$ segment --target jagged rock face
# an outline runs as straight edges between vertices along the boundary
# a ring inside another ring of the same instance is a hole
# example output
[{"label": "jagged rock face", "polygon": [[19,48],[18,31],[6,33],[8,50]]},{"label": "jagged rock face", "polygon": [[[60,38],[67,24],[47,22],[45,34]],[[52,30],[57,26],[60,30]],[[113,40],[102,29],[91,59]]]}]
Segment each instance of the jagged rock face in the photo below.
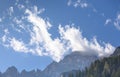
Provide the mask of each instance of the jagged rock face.
[{"label": "jagged rock face", "polygon": [[24,70],[23,70],[20,75],[20,77],[34,77],[35,75],[35,70],[33,70],[29,72],[28,72]]},{"label": "jagged rock face", "polygon": [[42,75],[42,71],[38,69],[35,71],[36,70],[29,71],[23,70],[20,74],[14,66],[11,67],[9,67],[4,73],[0,73],[0,77],[45,77]]},{"label": "jagged rock face", "polygon": [[47,76],[48,77],[60,77],[60,75],[61,73],[73,70],[84,70],[86,66],[87,67],[90,66],[91,63],[97,59],[97,57],[96,56],[84,55],[79,52],[74,52],[72,53],[64,58],[64,59],[59,62],[60,63],[53,62],[43,71]]},{"label": "jagged rock face", "polygon": [[49,65],[47,67],[44,71],[38,70],[34,70],[27,72],[29,71],[23,70],[20,74],[15,67],[11,67],[6,70],[6,72],[2,73],[0,77],[60,77],[61,73],[66,72],[73,70],[84,70],[86,66],[87,67],[90,66],[91,63],[97,59],[97,58],[96,56],[84,55],[79,52],[74,52],[70,54],[65,57],[64,59],[57,63],[58,62],[53,62]]},{"label": "jagged rock face", "polygon": [[111,56],[116,56],[120,55],[120,46],[116,48],[114,52]]},{"label": "jagged rock face", "polygon": [[2,77],[18,77],[19,73],[15,67],[13,66],[11,67],[10,67],[6,70],[7,71],[3,73]]},{"label": "jagged rock face", "polygon": [[34,70],[28,72],[25,70],[22,71],[20,75],[20,77],[40,77],[42,75],[42,71],[38,69],[36,71]]}]

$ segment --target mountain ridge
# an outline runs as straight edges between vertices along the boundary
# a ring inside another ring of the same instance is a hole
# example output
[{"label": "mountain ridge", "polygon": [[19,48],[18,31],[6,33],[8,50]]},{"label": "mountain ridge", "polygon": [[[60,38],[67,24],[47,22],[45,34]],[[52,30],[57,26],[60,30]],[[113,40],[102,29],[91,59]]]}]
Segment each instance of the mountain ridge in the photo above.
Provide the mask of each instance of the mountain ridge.
[{"label": "mountain ridge", "polygon": [[113,54],[111,56],[103,58],[104,59],[99,59],[94,62],[90,65],[91,66],[87,68],[83,71],[79,70],[72,70],[68,72],[65,72],[61,73],[61,77],[120,77],[120,47],[117,47]]},{"label": "mountain ridge", "polygon": [[72,70],[80,70],[78,69],[82,70],[86,69],[84,68],[87,67],[98,58],[96,56],[86,55],[80,52],[81,51],[75,51],[77,52],[72,52],[72,53],[64,57],[64,59],[59,62],[58,63],[54,61],[49,65],[47,67],[44,71],[44,74],[48,76],[45,77],[59,77],[62,72],[66,72]]},{"label": "mountain ridge", "polygon": [[109,55],[112,56],[119,56],[120,54],[120,46],[118,46],[113,53],[114,54]]},{"label": "mountain ridge", "polygon": [[[19,71],[13,66],[12,66],[7,69],[6,72],[0,74],[0,77],[9,77],[7,76],[12,77],[59,77],[62,72],[66,72],[72,70],[80,70],[78,69],[82,70],[86,69],[84,68],[87,67],[98,58],[95,56],[85,55],[81,52],[79,51],[75,51],[77,52],[72,52],[72,53],[64,57],[64,59],[59,62],[58,63],[54,61],[51,63],[42,71],[38,69],[39,70],[33,70],[29,71],[23,70],[21,72],[17,72]],[[7,71],[8,70],[14,71],[14,74],[12,73],[13,74],[7,73],[9,74],[5,73],[9,71]],[[15,74],[17,75],[13,75]]]}]

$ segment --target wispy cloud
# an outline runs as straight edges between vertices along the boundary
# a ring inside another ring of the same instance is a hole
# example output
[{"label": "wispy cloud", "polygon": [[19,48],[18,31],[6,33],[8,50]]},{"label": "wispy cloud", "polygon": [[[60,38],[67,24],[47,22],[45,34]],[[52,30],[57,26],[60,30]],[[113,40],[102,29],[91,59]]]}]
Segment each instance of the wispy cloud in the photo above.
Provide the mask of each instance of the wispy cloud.
[{"label": "wispy cloud", "polygon": [[[55,38],[52,38],[53,35],[50,32],[49,34],[49,30],[52,29],[50,28],[55,26],[51,24],[49,20],[44,19],[38,15],[42,13],[46,10],[43,8],[44,9],[40,9],[36,6],[33,6],[32,9],[24,8],[24,13],[22,14],[23,18],[23,20],[21,16],[19,20],[17,17],[13,17],[12,19],[13,23],[11,24],[16,24],[21,28],[17,28],[18,29],[19,29],[26,32],[26,31],[28,32],[22,35],[26,35],[26,34],[30,36],[28,43],[27,43],[23,40],[20,38],[26,38],[24,37],[18,38],[14,36],[10,36],[11,33],[6,29],[5,28],[4,33],[5,33],[2,38],[3,46],[4,44],[6,45],[14,50],[14,51],[19,52],[30,53],[41,56],[50,56],[54,61],[58,62],[62,59],[63,59],[67,52],[68,53],[69,53],[73,51],[78,51],[83,52],[86,56],[86,54],[100,56],[104,56],[102,57],[109,56],[112,52],[113,54],[114,49],[116,49],[112,45],[108,43],[104,43],[104,45],[102,45],[98,42],[96,38],[89,40],[85,37],[84,38],[80,29],[74,27],[74,24],[71,28],[71,25],[67,25],[63,26],[61,24],[58,28],[58,34],[60,34],[61,35]],[[14,30],[16,30],[16,27],[17,26],[13,26]],[[22,25],[21,27],[21,24],[25,24],[27,25]],[[9,37],[8,35],[9,33]]]},{"label": "wispy cloud", "polygon": [[7,37],[6,35],[10,33],[9,32],[8,29],[5,29],[4,32],[5,34],[2,38],[2,42],[4,43],[6,41]]},{"label": "wispy cloud", "polygon": [[9,36],[8,38],[9,33],[8,29],[4,29],[4,34],[0,39],[2,41],[2,45],[6,47],[9,47],[9,43],[8,45],[9,41],[8,43],[9,38]]},{"label": "wispy cloud", "polygon": [[88,3],[83,0],[75,0],[77,1],[68,0],[68,1],[67,5],[70,6],[74,6],[75,8],[78,7],[84,8],[88,7]]},{"label": "wispy cloud", "polygon": [[12,15],[12,14],[14,11],[13,7],[11,7],[13,6],[9,7],[8,12],[11,17]]},{"label": "wispy cloud", "polygon": [[83,37],[82,32],[78,29],[74,27],[69,27],[71,26],[67,25],[64,27],[59,26],[59,30],[61,37],[64,41],[66,41],[67,44],[65,45],[68,47],[73,51],[78,51],[82,52],[86,55],[96,55],[100,57],[103,56],[109,56],[112,52],[113,54],[114,48],[114,47],[108,43],[104,43],[104,46],[100,45],[97,40],[98,39],[94,38],[93,39],[89,41],[86,37]]},{"label": "wispy cloud", "polygon": [[73,1],[69,0],[68,1],[67,5],[69,6],[73,3],[71,2]]},{"label": "wispy cloud", "polygon": [[25,52],[26,53],[31,51],[28,51],[28,50],[24,43],[21,41],[14,38],[11,38],[10,41],[10,47],[11,47],[16,51],[21,52]]},{"label": "wispy cloud", "polygon": [[110,19],[106,19],[105,24],[106,25],[107,25],[113,21]]},{"label": "wispy cloud", "polygon": [[[51,35],[52,34],[48,33],[48,27],[51,27],[51,23],[50,25],[49,21],[45,21],[45,20],[38,16],[36,15],[39,13],[35,13],[35,14],[30,11],[31,10],[26,9],[26,14],[27,12],[28,16],[27,18],[30,23],[32,23],[33,27],[33,28],[30,34],[31,34],[31,38],[30,42],[31,46],[32,44],[36,44],[37,49],[39,47],[40,47],[46,51],[46,53],[43,53],[43,55],[46,54],[52,57],[54,60],[59,61],[62,57],[61,58],[61,54],[62,56],[65,51],[63,46],[59,39],[53,39],[52,40]],[[37,53],[39,51],[38,49]]]},{"label": "wispy cloud", "polygon": [[114,25],[119,31],[120,29],[120,12],[117,16],[116,21],[115,19]]},{"label": "wispy cloud", "polygon": [[32,7],[33,11],[33,13],[37,15],[40,14],[45,11],[45,8],[43,8],[39,10],[37,6],[33,6],[35,7]]},{"label": "wispy cloud", "polygon": [[15,18],[14,16],[12,26],[14,29],[15,30],[18,32],[21,32],[22,34],[22,30],[25,30],[25,26],[23,22],[23,19],[19,18],[19,20],[16,16]]}]

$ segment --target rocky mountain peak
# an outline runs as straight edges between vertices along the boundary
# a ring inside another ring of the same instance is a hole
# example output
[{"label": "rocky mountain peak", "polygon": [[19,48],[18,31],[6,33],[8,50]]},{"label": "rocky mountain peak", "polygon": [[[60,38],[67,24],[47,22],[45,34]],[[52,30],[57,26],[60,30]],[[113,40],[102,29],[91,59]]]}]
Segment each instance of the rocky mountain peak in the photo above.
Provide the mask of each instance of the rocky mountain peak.
[{"label": "rocky mountain peak", "polygon": [[9,67],[6,71],[6,72],[10,72],[13,71],[14,72],[18,72],[17,68],[14,66]]},{"label": "rocky mountain peak", "polygon": [[116,56],[120,55],[120,46],[116,48],[114,52],[111,56]]},{"label": "rocky mountain peak", "polygon": [[76,52],[73,52],[70,54],[64,57],[64,59],[57,63],[58,62],[53,62],[49,65],[48,66],[43,72],[47,75],[49,75],[45,77],[59,77],[62,72],[65,72],[73,70],[84,70],[86,66],[87,68],[91,63],[97,59],[96,56],[84,55],[80,52],[78,51],[74,51]]}]

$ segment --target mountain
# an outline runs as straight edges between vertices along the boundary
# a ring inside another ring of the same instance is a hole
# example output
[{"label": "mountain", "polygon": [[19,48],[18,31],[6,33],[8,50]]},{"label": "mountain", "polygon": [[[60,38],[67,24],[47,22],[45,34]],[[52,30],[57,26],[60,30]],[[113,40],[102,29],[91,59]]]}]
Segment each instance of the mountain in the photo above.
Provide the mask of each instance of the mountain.
[{"label": "mountain", "polygon": [[60,77],[61,73],[66,72],[73,70],[85,70],[85,68],[90,66],[90,64],[96,60],[97,59],[98,59],[96,56],[86,55],[80,52],[75,51],[77,52],[72,52],[72,53],[64,57],[64,59],[59,62],[58,63],[54,61],[49,65],[48,65],[46,69],[42,71],[38,69],[36,70],[29,71],[23,70],[21,73],[19,72],[18,71],[14,66],[8,68],[4,73],[0,73],[0,77]]},{"label": "mountain", "polygon": [[44,75],[43,75],[41,70],[37,69],[38,70],[34,70],[28,71],[24,70],[20,73],[19,77],[44,77]]},{"label": "mountain", "polygon": [[0,77],[2,77],[2,73],[0,71]]},{"label": "mountain", "polygon": [[111,56],[115,56],[120,55],[120,46],[116,48],[114,52]]},{"label": "mountain", "polygon": [[72,53],[64,57],[64,59],[59,62],[58,63],[54,61],[46,67],[46,69],[42,71],[38,69],[36,70],[29,71],[23,70],[22,72],[18,72],[18,71],[14,66],[10,67],[3,73],[0,72],[0,77],[120,77],[120,47],[117,47],[113,54],[109,57],[99,59],[99,58],[94,55],[84,54],[81,52],[75,51],[77,52],[72,52]]},{"label": "mountain", "polygon": [[28,71],[24,70],[20,73],[21,72],[18,72],[17,68],[13,66],[10,67],[3,73],[0,72],[0,77],[43,77],[42,72],[42,71],[38,69],[35,71],[36,70]]},{"label": "mountain", "polygon": [[19,72],[17,70],[14,66],[10,67],[0,76],[5,77],[18,77],[19,76]]},{"label": "mountain", "polygon": [[97,60],[90,65],[91,66],[87,68],[83,71],[79,70],[74,70],[67,72],[62,73],[61,76],[62,77],[120,77],[120,54],[119,56],[120,51],[120,47],[116,48],[116,49],[112,55],[112,56],[105,58]]},{"label": "mountain", "polygon": [[73,52],[65,57],[65,58],[58,63],[56,62],[52,62],[49,66],[48,64],[47,68],[43,71],[46,76],[47,77],[60,77],[60,75],[61,73],[73,70],[83,70],[86,68],[84,67],[89,67],[91,63],[95,61],[97,58],[96,56],[92,56],[83,54],[84,53],[79,52],[75,51],[77,52]]}]

